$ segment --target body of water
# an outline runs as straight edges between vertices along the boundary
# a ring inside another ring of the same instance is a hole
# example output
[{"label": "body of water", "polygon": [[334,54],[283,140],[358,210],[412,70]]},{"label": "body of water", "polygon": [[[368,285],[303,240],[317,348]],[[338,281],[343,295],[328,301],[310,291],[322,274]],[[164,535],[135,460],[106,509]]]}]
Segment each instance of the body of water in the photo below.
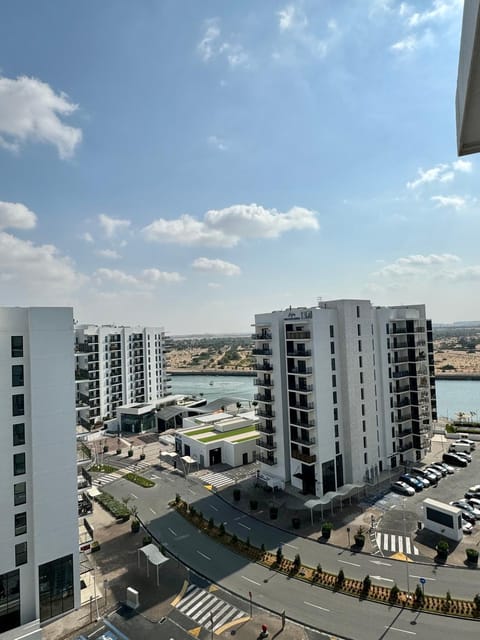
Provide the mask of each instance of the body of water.
[{"label": "body of water", "polygon": [[[252,400],[256,389],[253,384],[254,377],[238,376],[199,376],[195,375],[177,376],[172,375],[172,393],[198,396],[202,395],[210,401],[225,396],[232,396]],[[480,381],[438,380],[436,383],[438,416],[443,417],[454,418],[456,413],[460,411],[467,413],[475,411],[480,421]]]}]

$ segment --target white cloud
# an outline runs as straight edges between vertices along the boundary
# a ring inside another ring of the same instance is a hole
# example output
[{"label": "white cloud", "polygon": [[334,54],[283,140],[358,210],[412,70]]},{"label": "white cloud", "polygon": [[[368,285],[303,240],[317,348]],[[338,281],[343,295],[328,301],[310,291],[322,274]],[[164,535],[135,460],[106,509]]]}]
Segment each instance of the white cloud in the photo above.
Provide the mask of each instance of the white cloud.
[{"label": "white cloud", "polygon": [[47,143],[56,146],[60,158],[67,158],[72,156],[82,137],[82,133],[80,129],[68,126],[62,121],[61,117],[69,116],[77,110],[78,106],[70,101],[65,93],[57,93],[47,84],[35,78],[23,76],[15,79],[0,77],[0,146],[11,151],[18,151],[23,144],[29,141]]},{"label": "white cloud", "polygon": [[152,241],[185,245],[219,246],[230,247],[237,245],[242,239],[251,238],[275,238],[288,231],[309,229],[318,231],[319,227],[317,212],[299,207],[294,207],[285,213],[279,212],[275,209],[267,209],[259,205],[235,205],[219,210],[208,210],[201,221],[188,215],[184,215],[177,219],[169,220],[159,218],[143,229],[143,233],[146,239]]},{"label": "white cloud", "polygon": [[174,283],[182,281],[186,279],[177,272],[169,272],[161,271],[155,268],[150,268],[142,271],[143,278],[148,282],[155,283],[167,282],[168,283]]},{"label": "white cloud", "polygon": [[452,166],[455,171],[458,171],[467,173],[471,173],[472,169],[472,162],[468,160],[458,159],[452,163]]},{"label": "white cloud", "polygon": [[454,177],[454,172],[449,169],[449,164],[440,164],[425,171],[423,169],[419,168],[417,173],[419,177],[417,179],[407,183],[407,188],[411,189],[415,189],[424,184],[435,182],[441,182],[443,183],[452,181]]},{"label": "white cloud", "polygon": [[247,67],[249,64],[249,56],[241,44],[237,42],[231,42],[223,39],[221,36],[220,20],[216,18],[205,20],[204,27],[204,33],[202,38],[197,46],[197,50],[202,60],[207,63],[216,58],[222,58],[226,60],[231,68],[242,67]]},{"label": "white cloud", "polygon": [[39,290],[38,287],[47,287],[48,289],[70,291],[77,288],[86,281],[86,277],[75,271],[72,261],[68,257],[62,256],[54,245],[36,245],[29,241],[25,241],[4,232],[0,232],[0,271],[5,279],[15,283],[20,288]]},{"label": "white cloud", "polygon": [[106,282],[122,285],[138,285],[139,283],[137,278],[120,270],[114,269],[104,268],[100,268],[95,271],[95,276],[101,283]]},{"label": "white cloud", "polygon": [[[290,4],[283,9],[277,12],[279,30],[283,36],[287,45],[292,44],[299,49],[307,52],[313,56],[321,59],[325,57],[338,37],[339,33],[338,25],[334,19],[327,22],[327,33],[323,38],[319,38],[309,27],[309,22],[307,17],[303,10]],[[277,60],[284,60],[285,56],[277,50],[272,57]]]},{"label": "white cloud", "polygon": [[292,5],[287,5],[284,9],[280,10],[277,14],[279,21],[279,27],[280,31],[287,31],[296,28],[302,29],[308,25],[307,17],[301,9]]},{"label": "white cloud", "polygon": [[101,249],[96,252],[97,255],[104,258],[111,259],[115,260],[121,258],[120,254],[116,251],[111,249]]},{"label": "white cloud", "polygon": [[0,200],[0,230],[9,228],[26,229],[31,229],[36,226],[37,218],[35,214],[24,205],[20,203],[4,202]]},{"label": "white cloud", "polygon": [[429,9],[422,12],[416,12],[411,14],[408,19],[408,25],[411,27],[415,27],[428,22],[436,22],[458,16],[461,12],[463,5],[463,0],[433,0],[431,7]]},{"label": "white cloud", "polygon": [[465,207],[466,203],[466,198],[459,196],[451,195],[453,196],[444,196],[438,195],[433,197],[432,195],[431,200],[437,203],[437,206],[444,207],[454,207],[457,211]]},{"label": "white cloud", "polygon": [[227,276],[231,276],[240,275],[241,271],[240,267],[232,263],[218,259],[210,259],[203,257],[195,259],[192,264],[193,268],[202,271],[215,272]]},{"label": "white cloud", "polygon": [[87,243],[92,244],[94,243],[94,239],[92,235],[88,232],[85,232],[81,234],[80,238],[86,242]]},{"label": "white cloud", "polygon": [[214,135],[212,135],[208,137],[207,141],[209,145],[215,148],[220,151],[226,151],[228,148],[224,140]]},{"label": "white cloud", "polygon": [[207,285],[208,287],[213,289],[217,289],[222,287],[223,286],[218,283],[214,282],[209,282]]},{"label": "white cloud", "polygon": [[425,29],[422,33],[412,34],[406,36],[402,39],[391,45],[390,50],[395,53],[401,55],[407,55],[413,53],[413,52],[426,47],[431,47],[435,45],[436,40],[434,35],[430,29]]},{"label": "white cloud", "polygon": [[451,254],[430,254],[428,255],[416,254],[397,259],[396,261],[383,267],[372,275],[384,278],[412,276],[423,275],[431,268],[443,267],[452,263],[457,263],[461,260],[458,256]]},{"label": "white cloud", "polygon": [[413,35],[410,35],[401,40],[395,43],[390,47],[392,51],[399,52],[412,52],[418,48],[418,41],[417,37]]},{"label": "white cloud", "polygon": [[119,219],[108,216],[104,214],[98,215],[99,223],[107,237],[111,238],[120,230],[129,228],[131,224],[131,221],[126,219]]}]

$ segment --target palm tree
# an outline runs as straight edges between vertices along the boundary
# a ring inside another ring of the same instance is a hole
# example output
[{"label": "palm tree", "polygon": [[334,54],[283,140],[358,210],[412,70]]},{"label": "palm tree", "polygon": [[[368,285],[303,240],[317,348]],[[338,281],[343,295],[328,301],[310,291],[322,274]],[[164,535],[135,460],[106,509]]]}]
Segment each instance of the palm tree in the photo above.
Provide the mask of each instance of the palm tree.
[{"label": "palm tree", "polygon": [[460,411],[456,414],[456,418],[457,416],[459,422],[463,422],[465,418],[466,414],[462,411]]}]

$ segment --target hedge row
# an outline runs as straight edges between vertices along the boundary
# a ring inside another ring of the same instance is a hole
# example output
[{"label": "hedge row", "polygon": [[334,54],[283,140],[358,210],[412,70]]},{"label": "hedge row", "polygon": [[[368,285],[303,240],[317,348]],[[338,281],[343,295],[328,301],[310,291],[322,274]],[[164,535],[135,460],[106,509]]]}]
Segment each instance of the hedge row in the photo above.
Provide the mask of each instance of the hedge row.
[{"label": "hedge row", "polygon": [[124,503],[120,502],[108,493],[103,492],[98,496],[96,498],[97,502],[99,503],[116,518],[119,519],[128,520],[130,516],[130,512],[128,508]]}]

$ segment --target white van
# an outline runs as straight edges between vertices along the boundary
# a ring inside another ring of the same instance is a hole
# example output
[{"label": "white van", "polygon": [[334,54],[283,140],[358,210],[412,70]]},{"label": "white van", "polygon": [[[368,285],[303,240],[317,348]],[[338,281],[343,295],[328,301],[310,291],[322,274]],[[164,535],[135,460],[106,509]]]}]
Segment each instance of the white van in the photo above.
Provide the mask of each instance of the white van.
[{"label": "white van", "polygon": [[467,434],[458,433],[460,434],[456,434],[459,436],[455,442],[468,443],[472,451],[476,449],[476,445],[475,441],[469,438]]},{"label": "white van", "polygon": [[461,452],[470,453],[471,449],[469,444],[464,442],[454,441],[449,447],[449,452],[454,453]]}]

